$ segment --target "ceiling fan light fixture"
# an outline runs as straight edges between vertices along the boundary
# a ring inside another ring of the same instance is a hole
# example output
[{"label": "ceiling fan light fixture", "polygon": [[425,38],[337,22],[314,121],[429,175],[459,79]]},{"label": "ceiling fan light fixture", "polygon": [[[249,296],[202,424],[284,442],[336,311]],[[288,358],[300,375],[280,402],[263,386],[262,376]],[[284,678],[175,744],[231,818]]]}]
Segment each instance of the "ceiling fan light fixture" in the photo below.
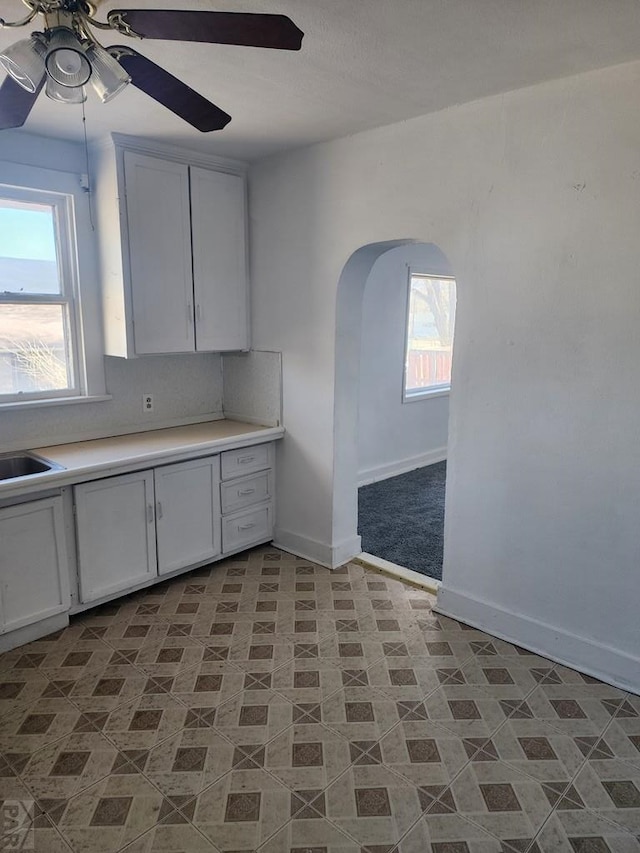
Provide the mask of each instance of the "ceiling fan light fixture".
[{"label": "ceiling fan light fixture", "polygon": [[47,75],[45,93],[48,98],[59,103],[72,104],[81,104],[87,99],[85,88],[82,86],[72,88],[60,84],[51,77]]},{"label": "ceiling fan light fixture", "polygon": [[88,49],[86,55],[92,69],[91,84],[102,102],[106,103],[111,100],[123,90],[131,81],[131,77],[111,54],[97,43],[93,43]]},{"label": "ceiling fan light fixture", "polygon": [[61,27],[54,30],[50,35],[45,63],[48,76],[61,86],[69,88],[81,87],[89,81],[92,71],[91,66],[85,54],[85,49],[74,33],[65,27]]},{"label": "ceiling fan light fixture", "polygon": [[38,39],[33,37],[21,40],[13,44],[0,54],[0,65],[22,88],[31,93],[36,93],[45,72],[44,51],[42,44]]}]

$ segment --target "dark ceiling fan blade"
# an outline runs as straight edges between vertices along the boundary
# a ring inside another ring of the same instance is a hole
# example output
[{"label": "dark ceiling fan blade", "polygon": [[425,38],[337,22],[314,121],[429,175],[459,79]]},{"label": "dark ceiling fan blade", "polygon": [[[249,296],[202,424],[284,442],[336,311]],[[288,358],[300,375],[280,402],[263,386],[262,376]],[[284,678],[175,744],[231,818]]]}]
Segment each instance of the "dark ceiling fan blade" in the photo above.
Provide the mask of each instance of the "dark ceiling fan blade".
[{"label": "dark ceiling fan blade", "polygon": [[[125,35],[127,26],[144,38],[228,44],[299,51],[304,34],[287,16],[275,14],[240,13],[225,12],[127,9],[110,11],[107,17],[110,24]],[[118,26],[120,21],[125,27]]]},{"label": "dark ceiling fan blade", "polygon": [[231,119],[229,115],[162,68],[127,46],[112,46],[107,49],[131,77],[131,83],[201,132],[208,132],[224,128]]},{"label": "dark ceiling fan blade", "polygon": [[22,127],[26,121],[44,84],[44,76],[35,93],[28,92],[8,75],[0,88],[0,130]]}]

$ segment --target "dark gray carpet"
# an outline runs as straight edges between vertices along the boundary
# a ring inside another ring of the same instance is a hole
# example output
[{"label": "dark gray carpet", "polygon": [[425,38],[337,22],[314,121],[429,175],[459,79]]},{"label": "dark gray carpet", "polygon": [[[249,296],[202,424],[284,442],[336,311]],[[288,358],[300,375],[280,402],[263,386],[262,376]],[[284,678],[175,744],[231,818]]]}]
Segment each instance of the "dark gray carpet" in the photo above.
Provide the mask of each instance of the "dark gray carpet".
[{"label": "dark gray carpet", "polygon": [[442,579],[442,573],[446,461],[361,487],[358,494],[359,513],[358,532],[362,538],[362,550],[436,579]]}]

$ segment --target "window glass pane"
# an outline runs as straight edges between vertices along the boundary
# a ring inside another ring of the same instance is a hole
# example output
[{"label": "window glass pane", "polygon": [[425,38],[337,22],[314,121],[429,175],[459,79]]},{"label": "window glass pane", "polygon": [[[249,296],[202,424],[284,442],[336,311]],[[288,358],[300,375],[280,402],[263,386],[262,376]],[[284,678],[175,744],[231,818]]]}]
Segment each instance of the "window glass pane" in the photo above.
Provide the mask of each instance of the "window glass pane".
[{"label": "window glass pane", "polygon": [[59,391],[73,388],[73,378],[68,348],[66,309],[64,305],[0,303],[0,394],[34,393],[48,391]]},{"label": "window glass pane", "polygon": [[455,320],[456,286],[454,279],[412,275],[410,285],[405,382],[405,393],[416,393],[423,389],[450,385],[453,336]]},{"label": "window glass pane", "polygon": [[0,292],[19,293],[36,293],[53,294],[60,293],[60,285],[56,250],[55,211],[51,205],[29,203],[0,198]]}]

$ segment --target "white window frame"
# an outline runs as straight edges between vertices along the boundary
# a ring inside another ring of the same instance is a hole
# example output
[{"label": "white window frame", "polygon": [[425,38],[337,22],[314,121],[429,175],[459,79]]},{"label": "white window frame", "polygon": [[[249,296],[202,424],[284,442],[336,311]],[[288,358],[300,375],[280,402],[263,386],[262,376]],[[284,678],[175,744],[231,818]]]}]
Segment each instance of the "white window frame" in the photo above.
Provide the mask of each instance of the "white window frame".
[{"label": "white window frame", "polygon": [[409,331],[411,300],[411,292],[412,278],[421,276],[427,278],[456,282],[455,276],[429,272],[424,270],[417,270],[407,267],[406,308],[405,325],[404,358],[402,376],[402,403],[412,403],[449,395],[451,390],[451,382],[412,390],[406,390],[409,345]]},{"label": "white window frame", "polygon": [[0,395],[0,410],[26,408],[107,400],[111,397],[106,394],[103,355],[103,341],[96,266],[95,241],[91,221],[85,176],[2,161],[0,165],[0,197],[22,201],[52,205],[55,211],[58,266],[62,294],[26,294],[0,293],[0,303],[68,304],[68,328],[73,388]]}]

